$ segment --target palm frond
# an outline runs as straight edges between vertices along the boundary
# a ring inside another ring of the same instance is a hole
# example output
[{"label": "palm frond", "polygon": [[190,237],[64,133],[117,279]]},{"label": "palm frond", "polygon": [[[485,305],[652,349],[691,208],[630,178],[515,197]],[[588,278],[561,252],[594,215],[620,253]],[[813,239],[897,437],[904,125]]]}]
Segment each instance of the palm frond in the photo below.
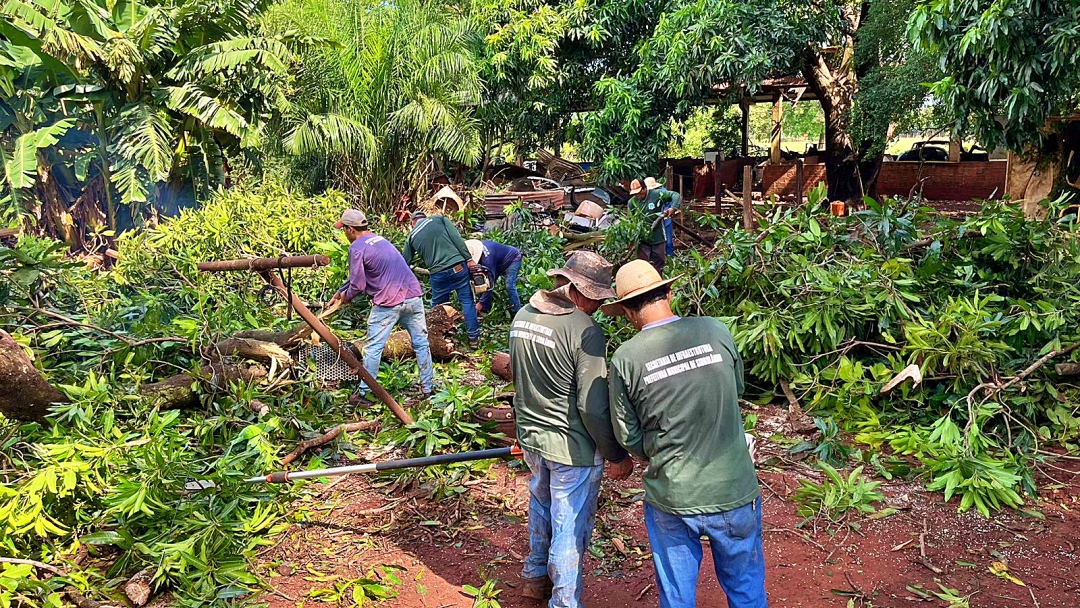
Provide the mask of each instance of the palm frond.
[{"label": "palm frond", "polygon": [[353,155],[363,158],[369,158],[374,155],[378,145],[376,137],[367,126],[341,114],[311,114],[294,126],[286,135],[284,147],[294,155],[303,155],[319,153],[333,155]]},{"label": "palm frond", "polygon": [[136,164],[146,170],[151,181],[162,181],[168,178],[173,159],[173,134],[166,116],[146,103],[135,103],[125,107],[119,115],[119,134],[114,138],[116,149],[121,157]]},{"label": "palm frond", "polygon": [[[254,136],[251,126],[243,115],[217,98],[207,94],[191,83],[186,83],[179,86],[163,87],[156,93],[168,108],[195,119],[211,129],[221,130],[242,139]],[[249,138],[246,143],[257,144]]]}]

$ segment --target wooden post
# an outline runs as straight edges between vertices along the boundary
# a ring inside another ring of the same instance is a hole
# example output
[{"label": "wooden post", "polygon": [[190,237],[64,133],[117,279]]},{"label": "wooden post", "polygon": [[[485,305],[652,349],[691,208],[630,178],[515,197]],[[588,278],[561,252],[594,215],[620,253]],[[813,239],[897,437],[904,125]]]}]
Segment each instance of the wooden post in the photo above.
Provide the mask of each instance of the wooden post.
[{"label": "wooden post", "polygon": [[721,201],[721,197],[723,189],[723,186],[721,181],[720,170],[721,161],[719,155],[717,159],[714,163],[714,182],[715,204],[715,211],[717,215],[721,215],[722,211]]},{"label": "wooden post", "polygon": [[743,221],[744,230],[752,231],[754,227],[753,209],[752,205],[753,169],[749,164],[743,167],[743,189],[742,193]]},{"label": "wooden post", "polygon": [[804,162],[802,157],[796,159],[796,204],[801,206],[803,197],[804,171]]},{"label": "wooden post", "polygon": [[770,147],[770,164],[779,164],[781,161],[782,125],[783,113],[783,98],[781,94],[777,93],[774,98],[773,112],[772,117],[772,131]]},{"label": "wooden post", "polygon": [[674,177],[674,173],[673,168],[670,163],[665,167],[664,174],[664,185],[670,190],[675,191]]},{"label": "wooden post", "polygon": [[960,162],[961,148],[961,142],[955,138],[951,138],[949,142],[949,162],[956,163]]},{"label": "wooden post", "polygon": [[278,276],[264,269],[259,274],[268,283],[284,298],[289,301],[291,305],[305,322],[330,346],[353,372],[358,374],[372,391],[394,414],[402,423],[408,425],[414,422],[411,417],[382,386],[378,383],[353,354],[351,350],[343,345],[334,333],[311,312],[296,295],[290,292]]},{"label": "wooden post", "polygon": [[745,158],[749,155],[749,124],[750,102],[749,98],[743,98],[739,104],[741,112],[741,156]]}]

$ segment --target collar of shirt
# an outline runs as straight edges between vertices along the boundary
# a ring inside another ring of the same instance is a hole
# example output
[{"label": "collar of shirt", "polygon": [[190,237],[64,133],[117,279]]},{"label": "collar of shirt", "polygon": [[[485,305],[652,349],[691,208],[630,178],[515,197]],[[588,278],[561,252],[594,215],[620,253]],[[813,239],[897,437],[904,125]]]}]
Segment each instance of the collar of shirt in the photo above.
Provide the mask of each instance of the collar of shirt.
[{"label": "collar of shirt", "polygon": [[657,327],[671,323],[681,319],[681,316],[674,315],[668,318],[651,323],[645,325],[642,329],[642,331]]}]

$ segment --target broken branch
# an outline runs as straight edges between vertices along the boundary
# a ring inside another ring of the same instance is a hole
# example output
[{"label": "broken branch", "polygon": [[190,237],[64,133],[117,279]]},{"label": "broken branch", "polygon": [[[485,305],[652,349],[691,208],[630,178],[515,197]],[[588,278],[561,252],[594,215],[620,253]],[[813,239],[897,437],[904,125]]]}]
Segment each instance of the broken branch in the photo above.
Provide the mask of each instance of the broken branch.
[{"label": "broken branch", "polygon": [[344,423],[325,432],[322,436],[312,439],[300,442],[293,451],[282,459],[282,466],[288,465],[298,458],[309,449],[327,444],[335,439],[344,432],[353,432],[371,430],[378,426],[378,421],[363,421],[352,423]]}]

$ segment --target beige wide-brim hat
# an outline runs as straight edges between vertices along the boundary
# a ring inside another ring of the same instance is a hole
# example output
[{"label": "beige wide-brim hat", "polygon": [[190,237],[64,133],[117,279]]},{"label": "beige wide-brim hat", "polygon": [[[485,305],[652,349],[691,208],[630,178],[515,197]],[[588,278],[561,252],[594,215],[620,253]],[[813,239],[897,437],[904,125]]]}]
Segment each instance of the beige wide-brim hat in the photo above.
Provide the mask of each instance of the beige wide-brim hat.
[{"label": "beige wide-brim hat", "polygon": [[466,249],[467,248],[474,263],[479,263],[484,249],[481,241],[475,239],[465,240]]},{"label": "beige wide-brim hat", "polygon": [[569,314],[576,310],[576,306],[570,297],[569,292],[570,285],[565,285],[562,287],[551,290],[541,290],[534,293],[529,300],[530,305],[543,314],[556,315],[562,315]]},{"label": "beige wide-brim hat", "polygon": [[634,260],[621,267],[616,274],[615,281],[616,301],[602,306],[601,310],[606,316],[617,317],[626,314],[622,303],[628,300],[668,285],[679,279],[681,275],[665,280],[653,266],[644,260]]},{"label": "beige wide-brim hat", "polygon": [[661,184],[653,177],[646,177],[644,183],[645,188],[650,191],[661,187]]}]

